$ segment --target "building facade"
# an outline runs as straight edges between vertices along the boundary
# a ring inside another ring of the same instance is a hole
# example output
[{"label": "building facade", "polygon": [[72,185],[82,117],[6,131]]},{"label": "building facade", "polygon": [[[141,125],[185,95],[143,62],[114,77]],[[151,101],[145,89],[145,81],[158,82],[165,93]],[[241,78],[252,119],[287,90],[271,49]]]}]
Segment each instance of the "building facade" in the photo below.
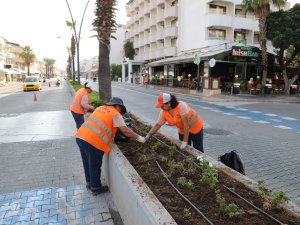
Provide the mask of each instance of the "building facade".
[{"label": "building facade", "polygon": [[[127,14],[130,18],[127,24],[127,29],[126,40],[133,42],[136,55],[132,64],[136,61],[140,62],[141,68],[147,68],[147,73],[154,78],[165,78],[171,76],[175,77],[179,76],[183,79],[192,79],[197,77],[197,65],[193,64],[196,53],[201,58],[200,69],[201,76],[208,76],[213,75],[221,77],[222,80],[231,79],[237,75],[246,79],[247,73],[254,74],[259,78],[259,72],[257,68],[247,66],[247,64],[260,64],[258,57],[240,58],[232,55],[232,46],[238,45],[247,46],[252,52],[252,48],[259,48],[259,34],[258,21],[255,16],[248,13],[246,14],[242,9],[242,0],[203,0],[199,1],[191,0],[130,0],[126,6]],[[213,58],[214,60],[214,68],[210,68],[208,61]],[[268,42],[268,51],[273,52],[272,45]],[[277,10],[273,5],[271,10]],[[145,76],[142,69],[139,71]],[[227,71],[222,74],[219,73],[225,70]],[[130,77],[133,72],[127,74]],[[238,64],[233,62],[238,60]],[[288,8],[289,4],[285,6]]]}]

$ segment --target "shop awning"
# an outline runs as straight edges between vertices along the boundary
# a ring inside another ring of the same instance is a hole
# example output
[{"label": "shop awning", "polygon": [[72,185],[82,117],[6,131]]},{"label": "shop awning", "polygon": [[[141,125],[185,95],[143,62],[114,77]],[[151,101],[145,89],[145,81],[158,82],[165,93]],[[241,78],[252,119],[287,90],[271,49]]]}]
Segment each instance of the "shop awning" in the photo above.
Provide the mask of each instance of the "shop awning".
[{"label": "shop awning", "polygon": [[5,69],[0,69],[5,73],[10,75],[13,74],[22,74],[20,72],[10,69],[3,68]]},{"label": "shop awning", "polygon": [[167,58],[156,61],[149,63],[148,62],[149,66],[158,66],[166,64],[177,63],[182,63],[193,62],[193,57],[194,59],[195,54],[197,54],[200,56],[201,60],[208,60],[213,56],[221,54],[232,50],[230,49],[225,49],[227,50],[222,49],[222,50],[213,51],[205,52],[197,52],[189,53],[174,57]]}]

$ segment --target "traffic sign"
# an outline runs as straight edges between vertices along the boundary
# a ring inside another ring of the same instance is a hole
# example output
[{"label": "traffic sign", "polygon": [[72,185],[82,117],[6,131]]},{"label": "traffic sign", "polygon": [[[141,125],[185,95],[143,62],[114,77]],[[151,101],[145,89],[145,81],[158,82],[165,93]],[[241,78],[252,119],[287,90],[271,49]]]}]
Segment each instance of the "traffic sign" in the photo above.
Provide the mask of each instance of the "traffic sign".
[{"label": "traffic sign", "polygon": [[197,54],[196,53],[193,59],[194,64],[199,65],[201,61],[200,56]]}]

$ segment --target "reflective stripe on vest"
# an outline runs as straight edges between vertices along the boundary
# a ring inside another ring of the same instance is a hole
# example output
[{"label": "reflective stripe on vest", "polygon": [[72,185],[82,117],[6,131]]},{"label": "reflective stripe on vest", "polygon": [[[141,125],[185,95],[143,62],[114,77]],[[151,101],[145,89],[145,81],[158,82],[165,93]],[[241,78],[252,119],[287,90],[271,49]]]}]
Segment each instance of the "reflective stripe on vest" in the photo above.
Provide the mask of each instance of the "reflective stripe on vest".
[{"label": "reflective stripe on vest", "polygon": [[[195,134],[199,132],[202,128],[203,124],[203,122],[201,118],[197,113],[196,111],[189,107],[187,103],[186,103],[189,109],[188,116],[188,120],[189,132]],[[168,111],[163,111],[163,115],[170,125],[176,125],[178,128],[179,133],[183,134],[184,132],[183,128],[183,124],[177,105],[173,110],[175,118],[175,120]],[[181,100],[179,103],[183,103]]]},{"label": "reflective stripe on vest", "polygon": [[82,89],[79,89],[75,95],[75,97],[71,104],[70,105],[70,110],[78,114],[84,114],[86,113],[84,109],[81,104],[82,97],[85,95],[87,95],[88,97],[88,104],[90,103],[90,99],[88,94],[88,91],[84,88],[80,88]]},{"label": "reflective stripe on vest", "polygon": [[76,137],[84,140],[96,148],[103,151],[107,154],[109,153],[112,146],[114,142],[114,138],[117,130],[117,128],[113,127],[113,117],[120,114],[113,106],[101,106],[96,109],[79,129],[76,134]]}]

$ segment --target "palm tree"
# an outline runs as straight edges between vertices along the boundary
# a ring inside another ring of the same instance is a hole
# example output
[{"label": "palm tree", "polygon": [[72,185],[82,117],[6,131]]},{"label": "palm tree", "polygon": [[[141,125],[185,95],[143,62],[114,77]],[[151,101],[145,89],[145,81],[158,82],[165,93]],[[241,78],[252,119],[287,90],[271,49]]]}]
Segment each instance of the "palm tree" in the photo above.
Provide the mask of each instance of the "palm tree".
[{"label": "palm tree", "polygon": [[31,62],[32,64],[35,60],[35,53],[34,55],[33,51],[30,46],[25,46],[22,53],[21,52],[20,56],[24,61],[24,63],[27,67],[27,75],[31,74],[30,73],[30,68]]},{"label": "palm tree", "polygon": [[46,73],[49,79],[53,74],[53,65],[55,64],[56,60],[49,58],[44,58],[43,60],[45,64],[46,68]]},{"label": "palm tree", "polygon": [[112,38],[116,39],[112,35],[116,30],[115,12],[116,8],[116,0],[96,0],[96,6],[95,13],[96,17],[93,22],[94,29],[97,33],[96,37],[98,38],[99,44],[99,65],[98,74],[99,94],[102,99],[109,100],[111,97],[111,86],[110,63],[109,57],[110,49],[110,39]]},{"label": "palm tree", "polygon": [[261,48],[261,62],[263,70],[262,85],[264,86],[266,82],[267,73],[268,65],[268,59],[266,42],[267,42],[266,36],[267,30],[266,21],[268,16],[270,12],[270,4],[272,4],[280,8],[280,7],[285,5],[286,0],[243,0],[242,5],[245,11],[253,14],[258,18],[259,26],[259,40]]},{"label": "palm tree", "polygon": [[76,41],[74,35],[72,35],[71,42],[71,46],[70,50],[71,56],[71,61],[73,74],[72,75],[73,81],[75,81],[75,61],[74,61],[76,50]]}]

